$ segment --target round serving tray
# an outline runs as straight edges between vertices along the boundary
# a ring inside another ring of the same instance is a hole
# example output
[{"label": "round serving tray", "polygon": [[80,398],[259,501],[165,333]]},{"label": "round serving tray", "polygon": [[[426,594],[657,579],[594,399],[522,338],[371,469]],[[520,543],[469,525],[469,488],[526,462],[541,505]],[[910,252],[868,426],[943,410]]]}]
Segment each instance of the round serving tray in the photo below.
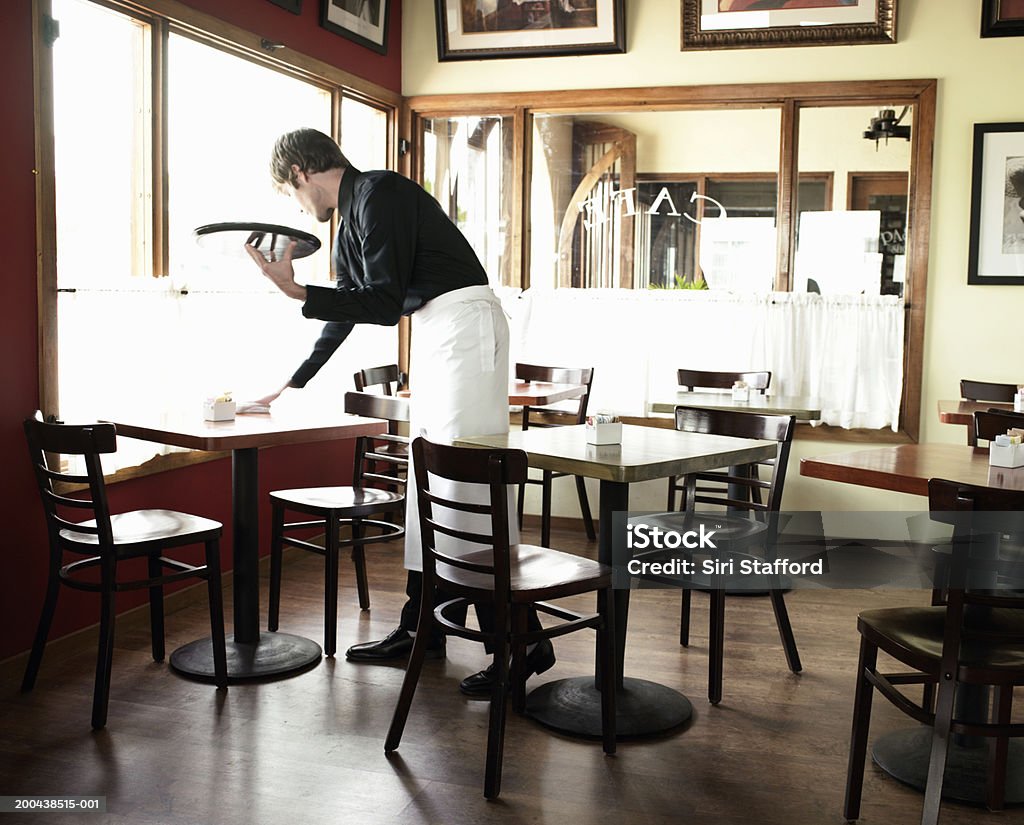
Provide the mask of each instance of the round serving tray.
[{"label": "round serving tray", "polygon": [[321,242],[316,236],[304,231],[280,225],[254,222],[223,222],[200,226],[193,231],[198,244],[202,247],[224,253],[245,254],[243,247],[247,245],[253,246],[265,256],[269,257],[272,252],[274,260],[280,260],[291,241],[295,241],[296,245],[292,253],[292,259],[298,259],[312,255],[320,248]]}]

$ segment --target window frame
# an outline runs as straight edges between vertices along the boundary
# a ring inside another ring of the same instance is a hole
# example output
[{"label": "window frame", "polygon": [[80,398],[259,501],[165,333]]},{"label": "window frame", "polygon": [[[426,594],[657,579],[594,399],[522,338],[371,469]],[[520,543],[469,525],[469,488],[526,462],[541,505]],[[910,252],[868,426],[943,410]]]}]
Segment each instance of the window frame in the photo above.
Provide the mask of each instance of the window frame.
[{"label": "window frame", "polygon": [[565,114],[582,115],[603,113],[730,108],[778,108],[780,112],[777,224],[776,291],[790,291],[795,250],[800,109],[805,108],[901,105],[914,105],[906,245],[908,258],[907,283],[903,298],[905,317],[902,396],[898,433],[890,430],[844,430],[833,427],[801,428],[801,432],[813,429],[812,438],[868,442],[916,442],[920,436],[925,310],[927,285],[937,81],[933,79],[813,82],[656,87],[414,96],[406,99],[407,114],[402,118],[412,135],[412,155],[407,166],[414,180],[422,181],[422,120],[429,118],[515,114],[513,177],[516,184],[513,232],[519,240],[519,288],[529,288],[529,199],[531,147],[534,115]]},{"label": "window frame", "polygon": [[[129,16],[147,25],[148,60],[143,83],[147,84],[151,111],[149,129],[151,157],[146,160],[150,168],[149,188],[153,195],[147,234],[151,241],[151,260],[145,268],[154,277],[165,277],[169,271],[167,176],[167,45],[169,35],[173,33],[318,86],[331,93],[332,138],[340,137],[342,98],[350,98],[385,112],[387,120],[387,169],[399,168],[398,124],[402,111],[402,95],[351,73],[290,49],[282,50],[265,38],[174,0],[88,0],[98,5]],[[39,408],[47,418],[59,417],[59,393],[57,315],[57,248],[52,45],[60,34],[54,22],[52,0],[33,0],[33,79],[35,99],[36,219],[39,346],[38,350]],[[186,454],[159,455],[139,466],[125,468],[109,476],[108,481],[117,481],[220,458],[225,454],[194,451]]]}]

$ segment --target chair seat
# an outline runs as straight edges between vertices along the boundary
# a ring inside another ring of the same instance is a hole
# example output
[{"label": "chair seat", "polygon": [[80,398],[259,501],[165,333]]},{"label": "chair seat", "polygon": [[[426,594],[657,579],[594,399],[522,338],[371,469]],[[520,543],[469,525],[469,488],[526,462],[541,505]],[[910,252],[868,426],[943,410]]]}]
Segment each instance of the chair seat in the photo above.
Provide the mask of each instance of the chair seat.
[{"label": "chair seat", "polygon": [[[510,547],[510,575],[513,600],[517,602],[529,602],[545,598],[544,592],[556,589],[567,595],[578,592],[592,591],[612,575],[612,568],[595,561],[571,554],[534,545],[519,544]],[[438,577],[459,587],[483,594],[493,592],[493,579],[491,575],[466,570],[440,562],[436,565]],[[460,557],[469,562],[488,565],[493,561],[491,551],[481,550]]]},{"label": "chair seat", "polygon": [[331,511],[346,510],[350,516],[362,516],[389,509],[398,509],[404,506],[405,496],[400,493],[370,487],[358,488],[340,486],[336,487],[303,488],[275,491],[270,493],[270,499],[283,503],[291,508],[310,513],[325,515]]},{"label": "chair seat", "polygon": [[[114,543],[120,555],[156,543],[167,546],[200,542],[219,535],[223,526],[217,521],[172,510],[150,509],[133,511],[112,515],[110,519]],[[78,532],[70,529],[64,529],[60,531],[60,539],[67,544],[93,548],[99,546],[99,537],[94,534]],[[83,526],[95,527],[95,520],[82,522]]]},{"label": "chair seat", "polygon": [[[885,651],[894,646],[910,656],[931,661],[936,669],[941,659],[944,630],[945,606],[930,607],[914,607],[884,608],[862,612],[858,619],[858,629]],[[996,644],[982,638],[968,637],[963,638],[960,660],[962,667],[995,670],[1024,670],[1024,617],[1018,609],[993,609],[986,616],[985,627],[1001,632],[1020,635],[1020,641],[1012,643],[1001,640]]]}]

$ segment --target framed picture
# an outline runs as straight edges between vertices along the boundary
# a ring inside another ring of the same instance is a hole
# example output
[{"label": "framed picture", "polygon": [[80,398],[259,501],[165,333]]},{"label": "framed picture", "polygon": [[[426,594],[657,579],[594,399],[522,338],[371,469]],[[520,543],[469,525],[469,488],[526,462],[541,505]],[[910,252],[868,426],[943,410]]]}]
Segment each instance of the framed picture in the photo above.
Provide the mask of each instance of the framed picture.
[{"label": "framed picture", "polygon": [[386,54],[389,10],[390,0],[321,0],[321,25],[325,28],[375,51],[381,54]]},{"label": "framed picture", "polygon": [[896,42],[896,0],[682,0],[681,18],[682,28],[681,49],[686,50],[797,46],[842,45]]},{"label": "framed picture", "polygon": [[624,0],[436,0],[436,20],[439,60],[443,61],[545,56],[620,53],[625,51]]},{"label": "framed picture", "polygon": [[975,124],[968,271],[968,284],[1024,285],[1024,122]]},{"label": "framed picture", "polygon": [[300,15],[301,11],[302,0],[270,0],[273,4],[293,13],[293,14]]},{"label": "framed picture", "polygon": [[1024,36],[1024,0],[983,0],[982,12],[981,37]]}]

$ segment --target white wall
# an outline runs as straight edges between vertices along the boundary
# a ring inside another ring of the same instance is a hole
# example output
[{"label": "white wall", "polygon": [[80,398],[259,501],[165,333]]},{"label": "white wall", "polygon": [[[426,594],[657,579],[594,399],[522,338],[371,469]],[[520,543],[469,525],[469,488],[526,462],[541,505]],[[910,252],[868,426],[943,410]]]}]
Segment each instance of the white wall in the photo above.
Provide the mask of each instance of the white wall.
[{"label": "white wall", "polygon": [[[899,0],[897,44],[685,52],[679,50],[680,0],[627,1],[627,53],[621,55],[438,63],[436,53],[433,2],[409,0],[403,4],[403,91],[404,95],[703,84],[921,78],[939,79],[932,202],[932,218],[921,423],[923,441],[959,443],[965,439],[964,429],[938,422],[936,401],[957,396],[960,377],[1000,381],[1024,381],[1024,365],[1018,357],[1024,342],[1024,287],[966,286],[970,191],[972,126],[977,122],[1024,121],[1024,99],[1014,81],[1024,56],[1024,38],[979,38],[981,6],[979,0]],[[868,448],[868,444],[803,441],[795,444],[785,506],[794,509],[919,509],[922,500],[798,476],[799,457]],[[556,484],[556,513],[577,514],[570,484]],[[637,507],[660,507],[663,485],[636,491],[632,498]]]}]

